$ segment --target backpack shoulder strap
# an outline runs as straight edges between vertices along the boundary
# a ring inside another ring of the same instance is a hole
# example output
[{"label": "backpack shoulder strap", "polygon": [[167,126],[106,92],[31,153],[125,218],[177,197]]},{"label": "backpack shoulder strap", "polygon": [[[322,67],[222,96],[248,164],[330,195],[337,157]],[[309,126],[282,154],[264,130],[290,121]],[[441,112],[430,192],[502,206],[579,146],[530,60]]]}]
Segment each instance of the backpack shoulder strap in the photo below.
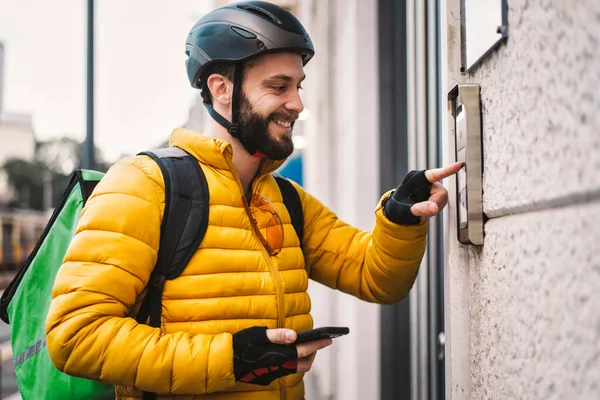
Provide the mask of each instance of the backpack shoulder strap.
[{"label": "backpack shoulder strap", "polygon": [[[159,327],[160,323],[162,290],[165,281],[173,279],[180,275],[199,246],[206,232],[208,225],[209,201],[209,192],[206,178],[197,160],[182,149],[172,147],[151,152],[147,151],[139,154],[150,156],[159,166],[163,176],[165,188],[165,209],[161,226],[160,245],[156,265],[151,275],[147,294],[136,319],[144,323],[150,313],[150,326]],[[144,304],[149,301],[149,311]]]},{"label": "backpack shoulder strap", "polygon": [[304,218],[301,200],[297,190],[289,180],[279,175],[273,174],[282,194],[283,201],[290,214],[292,224],[300,241],[301,248],[303,243]]}]

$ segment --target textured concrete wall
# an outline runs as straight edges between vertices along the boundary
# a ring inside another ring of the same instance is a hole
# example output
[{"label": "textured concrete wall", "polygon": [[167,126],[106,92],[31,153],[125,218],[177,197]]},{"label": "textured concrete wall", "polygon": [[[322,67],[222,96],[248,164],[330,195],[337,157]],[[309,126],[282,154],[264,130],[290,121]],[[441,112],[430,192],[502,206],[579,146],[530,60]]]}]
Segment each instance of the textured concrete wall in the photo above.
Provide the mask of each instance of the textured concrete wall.
[{"label": "textured concrete wall", "polygon": [[598,399],[600,394],[600,314],[597,309],[600,302],[600,253],[598,249],[598,222],[600,218],[600,201],[493,219],[486,226],[486,243],[482,250],[470,250],[471,318],[471,399]]},{"label": "textured concrete wall", "polygon": [[592,0],[534,1],[509,1],[509,39],[466,78],[466,82],[480,82],[482,89],[484,144],[484,211],[490,218],[485,227],[486,236],[484,247],[469,249],[470,371],[471,399],[600,399],[600,255],[600,93],[600,2]]},{"label": "textured concrete wall", "polygon": [[600,96],[597,91],[600,86],[600,2],[593,0],[532,1],[518,0],[509,2],[509,40],[466,80],[482,83],[483,120],[485,156],[484,169],[484,206],[487,216],[496,216],[536,209],[550,205],[566,204],[574,197],[579,199],[600,194]]}]

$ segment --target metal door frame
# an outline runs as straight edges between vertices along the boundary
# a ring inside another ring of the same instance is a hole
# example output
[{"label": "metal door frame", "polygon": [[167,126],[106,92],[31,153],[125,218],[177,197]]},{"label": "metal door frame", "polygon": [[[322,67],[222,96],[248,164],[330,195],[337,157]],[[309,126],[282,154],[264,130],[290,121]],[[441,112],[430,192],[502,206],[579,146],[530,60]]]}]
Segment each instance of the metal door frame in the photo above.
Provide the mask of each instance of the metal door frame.
[{"label": "metal door frame", "polygon": [[[408,137],[407,58],[406,30],[403,23],[397,21],[406,21],[406,3],[393,0],[378,0],[379,57],[380,135],[380,187],[383,192],[398,185],[398,180],[408,172]],[[381,307],[381,400],[411,400],[411,364],[410,297],[391,305]]]},{"label": "metal door frame", "polygon": [[[445,121],[442,106],[440,18],[442,14],[440,0],[411,0],[400,2],[392,0],[379,0],[380,108],[380,163],[382,192],[396,186],[410,169],[423,169],[441,166],[443,150],[441,137],[442,131],[441,121]],[[417,281],[408,298],[393,305],[383,307],[381,317],[381,370],[382,400],[445,399],[443,350],[437,340],[444,327],[443,297],[443,222],[441,216],[430,221],[427,250]]]}]

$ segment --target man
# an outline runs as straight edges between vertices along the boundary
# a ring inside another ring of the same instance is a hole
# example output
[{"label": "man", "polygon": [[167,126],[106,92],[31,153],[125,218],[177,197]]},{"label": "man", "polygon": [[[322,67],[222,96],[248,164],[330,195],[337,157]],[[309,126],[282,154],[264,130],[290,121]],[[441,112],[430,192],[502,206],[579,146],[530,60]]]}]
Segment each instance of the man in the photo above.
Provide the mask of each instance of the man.
[{"label": "man", "polygon": [[[67,373],[117,385],[117,399],[141,398],[143,391],[158,394],[158,398],[205,399],[303,399],[303,373],[310,369],[317,351],[332,343],[326,339],[295,345],[296,333],[313,328],[307,287],[309,278],[367,301],[388,304],[405,297],[414,282],[425,248],[427,220],[446,205],[447,193],[437,181],[458,171],[460,164],[439,170],[412,172],[394,194],[386,194],[376,212],[377,220],[372,234],[347,225],[297,184],[304,215],[302,249],[272,174],[293,151],[292,128],[303,106],[298,93],[304,77],[303,67],[314,54],[312,42],[299,21],[288,12],[270,3],[250,1],[222,7],[206,15],[193,27],[187,40],[188,74],[192,86],[200,88],[212,119],[203,134],[176,128],[169,142],[196,157],[208,180],[210,196],[209,225],[203,241],[181,276],[164,284],[161,328],[136,323],[134,315],[156,261],[166,194],[160,168],[147,156],[130,157],[113,166],[91,195],[55,283],[47,327],[47,345],[54,364]],[[269,235],[273,222],[282,228],[282,235]],[[266,209],[274,218],[262,218]]]}]

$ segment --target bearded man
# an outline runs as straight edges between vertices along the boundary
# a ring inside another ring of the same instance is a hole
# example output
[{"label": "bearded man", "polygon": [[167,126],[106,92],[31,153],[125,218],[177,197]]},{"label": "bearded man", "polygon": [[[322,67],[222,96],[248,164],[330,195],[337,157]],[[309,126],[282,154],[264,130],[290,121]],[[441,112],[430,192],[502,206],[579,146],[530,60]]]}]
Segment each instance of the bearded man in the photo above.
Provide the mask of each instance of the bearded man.
[{"label": "bearded man", "polygon": [[210,198],[207,234],[182,273],[162,286],[162,314],[157,327],[138,322],[132,314],[143,295],[156,262],[165,207],[165,183],[155,161],[144,155],[127,158],[111,168],[88,200],[74,238],[56,280],[47,325],[48,350],[55,365],[64,372],[117,385],[116,398],[299,400],[304,398],[303,375],[310,369],[317,351],[331,344],[330,338],[296,344],[297,333],[312,329],[311,304],[307,290],[309,278],[369,302],[390,304],[406,296],[413,285],[426,247],[427,219],[439,213],[447,202],[447,192],[437,181],[458,171],[460,164],[437,170],[411,172],[397,190],[385,194],[376,210],[376,222],[372,232],[364,232],[345,223],[296,183],[304,218],[300,238],[272,173],[293,153],[293,125],[304,108],[299,94],[306,64],[314,55],[313,43],[301,23],[286,10],[265,1],[248,1],[220,7],[199,20],[186,38],[187,72],[192,87],[200,89],[211,118],[202,134],[185,129],[175,129],[169,143],[195,157],[208,182]]}]

